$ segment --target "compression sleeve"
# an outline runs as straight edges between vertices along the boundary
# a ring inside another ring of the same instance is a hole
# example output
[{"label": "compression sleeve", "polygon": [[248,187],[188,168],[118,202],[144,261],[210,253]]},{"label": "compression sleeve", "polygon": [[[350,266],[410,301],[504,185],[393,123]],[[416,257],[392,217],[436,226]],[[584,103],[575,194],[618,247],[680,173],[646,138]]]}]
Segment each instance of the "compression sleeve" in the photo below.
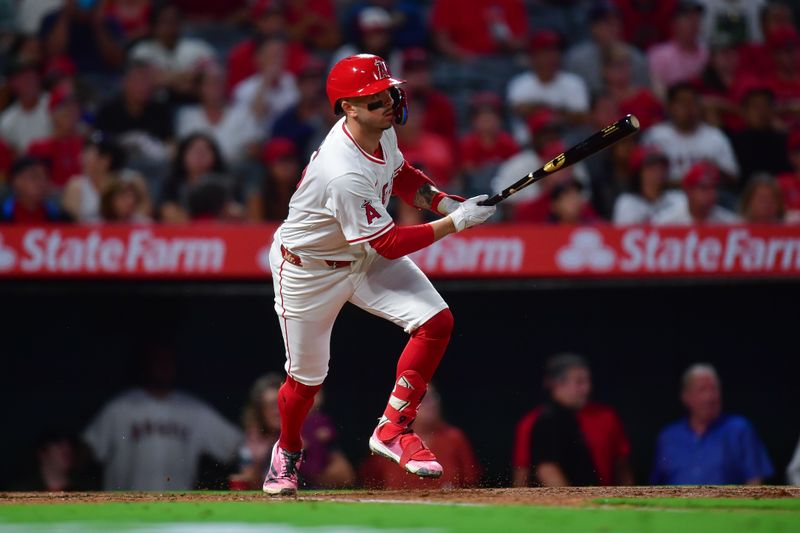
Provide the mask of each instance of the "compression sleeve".
[{"label": "compression sleeve", "polygon": [[428,183],[434,186],[434,182],[421,171],[412,166],[405,160],[394,178],[392,194],[400,197],[407,205],[413,206],[416,193],[423,184]]},{"label": "compression sleeve", "polygon": [[422,224],[418,225],[398,227],[394,226],[386,233],[369,241],[369,244],[382,256],[388,259],[396,259],[417,251],[431,245],[434,241],[434,232],[431,224]]}]

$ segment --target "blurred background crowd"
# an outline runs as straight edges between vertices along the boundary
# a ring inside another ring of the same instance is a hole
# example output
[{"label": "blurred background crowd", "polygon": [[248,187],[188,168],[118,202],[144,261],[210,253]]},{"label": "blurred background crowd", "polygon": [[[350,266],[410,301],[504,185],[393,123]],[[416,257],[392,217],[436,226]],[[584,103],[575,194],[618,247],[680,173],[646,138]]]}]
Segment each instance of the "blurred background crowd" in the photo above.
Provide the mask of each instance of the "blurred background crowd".
[{"label": "blurred background crowd", "polygon": [[[306,160],[336,120],[324,97],[325,74],[336,60],[359,51],[384,56],[394,76],[406,80],[412,108],[408,124],[397,128],[401,148],[408,162],[425,170],[444,190],[465,195],[498,191],[588,135],[630,112],[642,121],[642,133],[513,197],[496,219],[535,223],[794,223],[800,220],[800,41],[797,2],[773,0],[305,0],[0,0],[0,221],[20,223],[51,221],[100,222],[281,221]],[[424,214],[397,204],[394,215],[402,222],[417,222]]]}]

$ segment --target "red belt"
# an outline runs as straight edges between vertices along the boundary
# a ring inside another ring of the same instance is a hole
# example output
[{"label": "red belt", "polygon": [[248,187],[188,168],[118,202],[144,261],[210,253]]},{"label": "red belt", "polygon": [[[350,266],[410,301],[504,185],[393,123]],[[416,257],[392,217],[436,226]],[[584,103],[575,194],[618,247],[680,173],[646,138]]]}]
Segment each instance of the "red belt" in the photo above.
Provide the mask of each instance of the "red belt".
[{"label": "red belt", "polygon": [[[301,258],[287,249],[281,244],[280,248],[283,258],[288,262],[297,266],[303,267]],[[336,268],[346,267],[351,265],[352,261],[338,261],[324,260],[325,263],[330,267],[335,269]]]}]

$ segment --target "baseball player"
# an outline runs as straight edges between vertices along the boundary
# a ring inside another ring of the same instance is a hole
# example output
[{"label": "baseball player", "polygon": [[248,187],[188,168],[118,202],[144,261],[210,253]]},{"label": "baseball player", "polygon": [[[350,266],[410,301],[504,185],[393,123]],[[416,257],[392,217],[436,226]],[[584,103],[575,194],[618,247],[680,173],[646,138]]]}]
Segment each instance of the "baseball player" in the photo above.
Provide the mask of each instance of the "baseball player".
[{"label": "baseball player", "polygon": [[[308,163],[302,179],[290,201],[288,217],[276,232],[270,255],[276,309],[285,344],[287,377],[279,392],[281,435],[273,450],[263,490],[272,495],[297,493],[297,468],[302,456],[300,428],[328,372],[331,329],[340,310],[348,301],[403,328],[411,337],[398,362],[395,386],[369,442],[370,450],[395,462],[409,472],[422,477],[439,477],[443,470],[433,454],[410,427],[429,383],[447,346],[453,326],[453,318],[446,303],[408,255],[446,236],[486,221],[495,211],[495,207],[478,205],[485,195],[465,200],[437,191],[431,179],[407,163],[399,150],[393,124],[403,125],[407,116],[407,101],[400,80],[392,78],[383,59],[374,55],[362,54],[344,58],[333,66],[327,78],[327,96],[336,114],[343,114]],[[405,227],[396,226],[386,208],[392,193],[407,203],[445,216],[431,223]]]}]

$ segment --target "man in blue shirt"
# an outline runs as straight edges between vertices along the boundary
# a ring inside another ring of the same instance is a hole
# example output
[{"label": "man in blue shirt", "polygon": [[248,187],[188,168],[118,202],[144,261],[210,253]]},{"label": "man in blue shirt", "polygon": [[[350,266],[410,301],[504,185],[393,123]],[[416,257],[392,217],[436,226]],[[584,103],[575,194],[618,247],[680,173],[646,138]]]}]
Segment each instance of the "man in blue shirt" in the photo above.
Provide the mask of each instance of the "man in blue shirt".
[{"label": "man in blue shirt", "polygon": [[688,411],[688,416],[666,427],[658,437],[654,469],[651,476],[651,483],[658,485],[745,484],[759,484],[773,473],[773,468],[764,446],[749,421],[738,415],[721,414],[722,406],[719,378],[713,366],[705,364],[695,364],[685,372],[682,381],[682,401]]}]

